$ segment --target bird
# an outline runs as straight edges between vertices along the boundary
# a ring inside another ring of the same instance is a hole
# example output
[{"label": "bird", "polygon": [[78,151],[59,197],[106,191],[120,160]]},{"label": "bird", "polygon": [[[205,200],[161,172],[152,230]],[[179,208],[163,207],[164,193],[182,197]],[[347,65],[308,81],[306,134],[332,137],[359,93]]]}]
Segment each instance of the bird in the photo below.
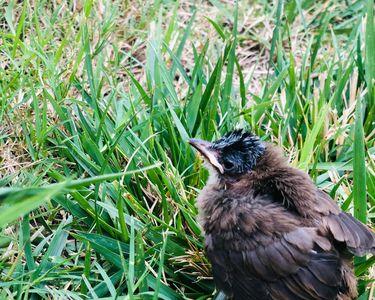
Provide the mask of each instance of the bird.
[{"label": "bird", "polygon": [[356,278],[353,271],[353,255],[362,256],[375,253],[375,236],[372,230],[349,214],[341,210],[328,194],[318,188],[306,173],[289,165],[281,149],[276,145],[262,141],[257,135],[243,129],[237,129],[226,134],[218,140],[211,142],[193,138],[188,141],[202,156],[210,176],[197,198],[198,216],[205,240],[205,251],[212,268],[213,279],[217,289],[225,294],[226,299],[243,300],[335,299],[342,300],[357,299]]}]

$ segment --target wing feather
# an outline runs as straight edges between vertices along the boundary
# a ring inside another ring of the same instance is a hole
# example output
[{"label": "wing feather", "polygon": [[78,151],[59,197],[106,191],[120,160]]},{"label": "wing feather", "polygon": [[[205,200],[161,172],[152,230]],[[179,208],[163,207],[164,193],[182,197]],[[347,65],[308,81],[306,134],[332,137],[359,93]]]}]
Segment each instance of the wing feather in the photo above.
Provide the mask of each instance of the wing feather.
[{"label": "wing feather", "polygon": [[[277,238],[273,237],[261,237],[266,246],[261,245],[254,250],[224,250],[215,252],[215,246],[210,252],[209,258],[213,264],[217,261],[222,262],[228,267],[222,273],[228,272],[228,275],[219,274],[215,280],[229,281],[217,283],[220,287],[236,300],[242,299],[333,299],[337,296],[341,280],[340,259],[336,251],[325,252],[313,240],[319,236],[316,231],[304,227],[296,229]],[[212,266],[216,273],[221,266]],[[258,296],[254,296],[254,290],[258,290]],[[223,257],[214,259],[219,253]],[[263,297],[258,297],[260,293]]]},{"label": "wing feather", "polygon": [[318,203],[329,203],[330,206],[334,205],[338,208],[336,210],[332,209],[322,212],[322,224],[328,224],[328,229],[337,241],[345,243],[349,251],[356,255],[361,256],[365,255],[367,253],[375,253],[375,235],[372,230],[350,215],[340,210],[335,202],[331,199],[329,195],[320,190],[317,189],[317,195]]},{"label": "wing feather", "polygon": [[349,251],[355,255],[362,256],[368,253],[375,253],[375,235],[373,231],[350,215],[342,212],[338,205],[332,200],[330,196],[316,187],[307,174],[299,170],[289,167],[285,167],[276,169],[266,177],[262,179],[261,185],[264,189],[261,189],[262,193],[267,194],[272,194],[275,201],[284,206],[287,210],[292,211],[305,218],[319,222],[324,226],[323,230],[328,230],[336,241],[345,243]]},{"label": "wing feather", "polygon": [[345,243],[349,251],[356,255],[361,256],[365,255],[366,253],[370,253],[375,254],[375,236],[373,232],[363,224],[345,212],[341,212],[340,214],[336,215],[331,214],[324,218],[322,223],[323,227],[327,228],[328,230],[336,241]]}]

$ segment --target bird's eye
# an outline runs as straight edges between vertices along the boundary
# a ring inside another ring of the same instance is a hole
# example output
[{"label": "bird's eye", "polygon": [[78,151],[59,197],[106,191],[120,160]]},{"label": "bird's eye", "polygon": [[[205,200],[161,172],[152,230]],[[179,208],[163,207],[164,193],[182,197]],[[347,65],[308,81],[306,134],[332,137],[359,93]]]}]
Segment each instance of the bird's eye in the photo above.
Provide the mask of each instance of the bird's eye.
[{"label": "bird's eye", "polygon": [[224,165],[225,169],[229,170],[233,168],[234,166],[234,164],[232,162],[228,161],[224,161]]}]

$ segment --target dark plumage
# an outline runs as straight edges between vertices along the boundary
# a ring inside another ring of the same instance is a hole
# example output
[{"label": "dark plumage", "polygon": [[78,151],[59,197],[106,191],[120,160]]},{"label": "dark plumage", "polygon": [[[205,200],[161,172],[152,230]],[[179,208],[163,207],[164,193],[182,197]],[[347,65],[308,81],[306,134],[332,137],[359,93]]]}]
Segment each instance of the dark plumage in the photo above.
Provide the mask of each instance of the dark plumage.
[{"label": "dark plumage", "polygon": [[340,210],[327,194],[317,188],[305,173],[288,165],[278,148],[260,141],[258,137],[243,131],[235,131],[212,143],[195,139],[188,141],[202,153],[210,170],[210,178],[198,198],[201,224],[204,230],[207,255],[212,264],[213,276],[218,289],[222,290],[228,297],[238,300],[253,299],[266,300],[275,299],[357,299],[356,282],[352,267],[353,254],[361,256],[375,252],[375,237],[373,232],[350,215]]},{"label": "dark plumage", "polygon": [[256,163],[256,161],[264,152],[265,148],[257,136],[255,136],[250,133],[241,130],[237,130],[227,134],[220,139],[212,143],[210,150],[220,152],[218,159],[219,162],[224,168],[225,173],[230,174],[236,174],[250,171]]}]

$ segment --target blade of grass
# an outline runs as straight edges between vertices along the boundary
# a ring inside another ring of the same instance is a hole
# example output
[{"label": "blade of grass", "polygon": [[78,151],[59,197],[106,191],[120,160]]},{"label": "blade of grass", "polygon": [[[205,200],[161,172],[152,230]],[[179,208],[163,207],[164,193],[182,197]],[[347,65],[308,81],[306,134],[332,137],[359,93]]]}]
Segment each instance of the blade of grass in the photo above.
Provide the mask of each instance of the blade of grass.
[{"label": "blade of grass", "polygon": [[353,179],[354,183],[353,185],[354,207],[354,216],[363,223],[367,223],[367,211],[366,188],[366,175],[365,154],[364,133],[363,128],[362,107],[361,100],[358,98],[356,106],[354,132],[354,146],[353,169]]}]

